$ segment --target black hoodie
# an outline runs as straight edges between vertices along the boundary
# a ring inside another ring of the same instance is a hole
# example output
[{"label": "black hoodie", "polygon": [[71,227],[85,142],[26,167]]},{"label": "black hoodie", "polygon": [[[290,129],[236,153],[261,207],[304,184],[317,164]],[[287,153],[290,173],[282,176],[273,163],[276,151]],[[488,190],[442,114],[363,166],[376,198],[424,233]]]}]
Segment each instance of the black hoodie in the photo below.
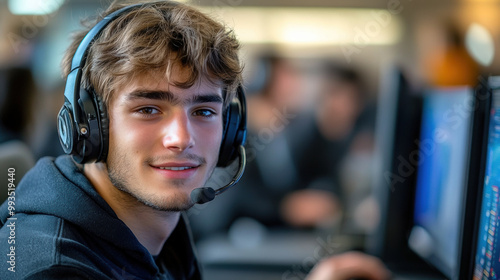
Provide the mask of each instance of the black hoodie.
[{"label": "black hoodie", "polygon": [[[27,173],[19,185],[9,193],[10,198],[0,206],[0,279],[128,279],[201,279],[200,271],[196,260],[186,219],[182,217],[158,256],[154,258],[139,242],[128,227],[119,219],[111,208],[96,191],[69,156],[63,156],[56,159],[42,158],[33,169]],[[9,185],[3,181],[0,185]],[[0,191],[9,191],[6,187]]]}]

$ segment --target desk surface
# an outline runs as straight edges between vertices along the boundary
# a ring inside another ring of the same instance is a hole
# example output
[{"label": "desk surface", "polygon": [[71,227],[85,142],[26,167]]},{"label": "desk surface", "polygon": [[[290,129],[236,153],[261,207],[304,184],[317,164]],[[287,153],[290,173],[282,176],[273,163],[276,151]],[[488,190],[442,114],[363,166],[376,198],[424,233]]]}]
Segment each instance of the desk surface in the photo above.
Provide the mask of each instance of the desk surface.
[{"label": "desk surface", "polygon": [[359,237],[351,236],[345,236],[312,232],[270,231],[257,240],[248,238],[248,243],[244,236],[239,240],[232,240],[226,235],[218,235],[198,243],[197,247],[200,260],[205,264],[214,265],[224,264],[239,265],[244,264],[270,266],[274,265],[278,266],[295,265],[299,265],[305,262],[310,262],[314,259],[318,260],[326,256],[340,253],[353,248],[358,248],[363,245],[362,241]]},{"label": "desk surface", "polygon": [[362,242],[359,237],[351,236],[344,236],[314,232],[267,231],[263,236],[256,238],[243,235],[236,240],[232,240],[226,235],[215,236],[197,244],[199,258],[204,268],[204,275],[206,280],[216,280],[236,279],[241,280],[260,279],[264,280],[277,279],[304,279],[306,275],[319,260],[326,256],[340,253],[360,246]]}]

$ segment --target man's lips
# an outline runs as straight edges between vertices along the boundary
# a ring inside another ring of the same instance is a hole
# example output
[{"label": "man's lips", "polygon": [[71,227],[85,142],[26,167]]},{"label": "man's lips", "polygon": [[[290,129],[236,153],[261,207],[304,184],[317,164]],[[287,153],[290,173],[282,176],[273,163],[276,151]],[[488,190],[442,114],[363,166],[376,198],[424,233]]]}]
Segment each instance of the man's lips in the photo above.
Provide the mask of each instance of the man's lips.
[{"label": "man's lips", "polygon": [[152,167],[164,170],[168,170],[179,171],[196,168],[202,165],[200,163],[188,162],[167,162],[169,163],[153,164],[151,165]]},{"label": "man's lips", "polygon": [[181,167],[156,167],[163,170],[164,170],[181,171],[190,169],[195,168],[197,167],[193,167],[183,166]]},{"label": "man's lips", "polygon": [[187,179],[191,178],[196,175],[201,168],[206,165],[206,161],[203,157],[193,154],[187,154],[181,157],[161,156],[151,158],[146,161],[149,166],[158,174],[167,179]]},{"label": "man's lips", "polygon": [[166,162],[168,163],[155,164],[151,165],[158,173],[167,178],[172,179],[187,179],[192,177],[196,173],[198,169],[202,164],[195,162]]}]

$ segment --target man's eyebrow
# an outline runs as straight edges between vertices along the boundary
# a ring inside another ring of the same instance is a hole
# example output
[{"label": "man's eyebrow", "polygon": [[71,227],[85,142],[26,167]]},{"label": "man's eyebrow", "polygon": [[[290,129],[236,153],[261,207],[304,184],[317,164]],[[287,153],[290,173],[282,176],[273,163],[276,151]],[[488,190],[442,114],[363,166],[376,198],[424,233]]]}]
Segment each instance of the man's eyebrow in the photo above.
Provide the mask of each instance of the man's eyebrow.
[{"label": "man's eyebrow", "polygon": [[140,89],[142,90],[136,90],[131,92],[127,94],[127,100],[144,99],[164,100],[165,101],[174,102],[176,99],[173,93],[169,92],[170,91],[149,90],[144,90]]},{"label": "man's eyebrow", "polygon": [[[138,89],[140,90],[135,90],[127,94],[126,100],[145,99],[149,99],[167,101],[174,104],[181,102],[173,93],[169,91],[153,90],[148,90]],[[211,103],[223,103],[223,99],[220,94],[209,93],[207,94],[198,94],[193,96],[187,100],[182,103],[188,104]]]},{"label": "man's eyebrow", "polygon": [[199,103],[223,103],[223,98],[218,94],[199,94],[201,95],[196,95],[192,97],[190,101],[188,103],[196,104]]}]

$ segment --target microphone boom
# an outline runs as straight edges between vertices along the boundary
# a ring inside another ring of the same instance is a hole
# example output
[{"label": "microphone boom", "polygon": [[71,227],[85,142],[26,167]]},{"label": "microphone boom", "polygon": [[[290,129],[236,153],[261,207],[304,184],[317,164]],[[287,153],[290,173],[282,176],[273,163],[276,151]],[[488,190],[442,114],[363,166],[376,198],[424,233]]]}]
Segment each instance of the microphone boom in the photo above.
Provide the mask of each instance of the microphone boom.
[{"label": "microphone boom", "polygon": [[221,194],[236,184],[241,178],[244,172],[246,165],[246,152],[244,146],[240,144],[239,149],[239,166],[238,171],[235,175],[230,182],[222,187],[215,190],[209,187],[197,188],[192,191],[190,195],[192,202],[199,204],[203,204],[207,202],[212,201],[216,196]]}]

